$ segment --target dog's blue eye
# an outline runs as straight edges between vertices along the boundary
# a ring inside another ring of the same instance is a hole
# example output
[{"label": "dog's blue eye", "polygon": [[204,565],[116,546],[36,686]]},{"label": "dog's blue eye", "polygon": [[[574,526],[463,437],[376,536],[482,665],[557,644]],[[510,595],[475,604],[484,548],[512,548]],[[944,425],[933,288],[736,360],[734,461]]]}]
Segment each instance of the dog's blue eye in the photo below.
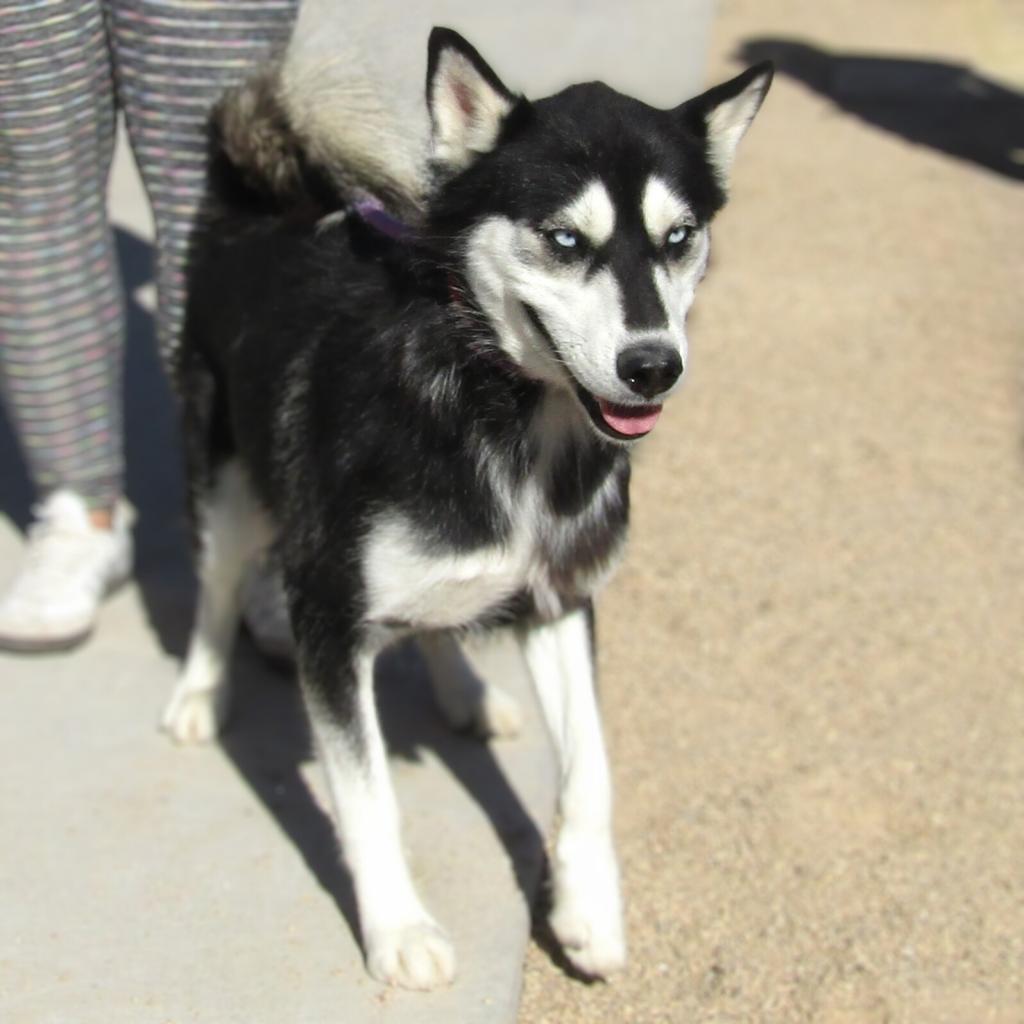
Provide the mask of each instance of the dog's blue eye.
[{"label": "dog's blue eye", "polygon": [[577,233],[568,229],[555,229],[549,233],[549,236],[554,243],[560,247],[566,249],[576,249],[579,245],[580,239]]},{"label": "dog's blue eye", "polygon": [[666,244],[671,247],[681,246],[687,240],[690,234],[690,227],[683,225],[673,228],[666,237]]}]

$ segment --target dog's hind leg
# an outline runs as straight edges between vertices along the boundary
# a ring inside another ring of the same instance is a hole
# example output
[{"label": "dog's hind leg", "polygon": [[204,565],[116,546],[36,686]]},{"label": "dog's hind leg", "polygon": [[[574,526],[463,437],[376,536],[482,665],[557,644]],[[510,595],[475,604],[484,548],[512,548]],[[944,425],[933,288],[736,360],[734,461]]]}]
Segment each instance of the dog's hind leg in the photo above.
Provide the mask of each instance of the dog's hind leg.
[{"label": "dog's hind leg", "polygon": [[518,735],[522,727],[522,712],[516,700],[498,686],[489,681],[487,672],[479,672],[476,663],[478,657],[487,657],[488,649],[497,638],[489,634],[468,636],[458,640],[449,632],[424,633],[418,638],[421,651],[426,659],[436,700],[445,717],[454,728],[471,730],[483,738],[506,738]]},{"label": "dog's hind leg", "polygon": [[226,700],[226,667],[238,626],[240,610],[240,583],[246,566],[270,540],[270,527],[253,493],[245,472],[237,461],[230,461],[219,469],[208,492],[197,501],[199,536],[198,566],[199,588],[196,617],[188,651],[179,679],[162,718],[162,726],[178,743],[206,742],[214,737],[224,716]]},{"label": "dog's hind leg", "polygon": [[542,710],[557,749],[561,773],[560,802],[562,825],[554,849],[552,928],[573,964],[588,975],[603,976],[624,965],[625,957],[619,877],[612,836],[610,775],[595,694],[591,627],[588,610],[580,608],[554,621],[527,626],[522,633],[523,651],[535,682]]},{"label": "dog's hind leg", "polygon": [[455,956],[450,940],[425,909],[415,889],[402,849],[398,807],[391,784],[384,743],[377,718],[372,673],[376,652],[352,639],[352,630],[334,614],[299,596],[294,600],[293,611],[303,692],[321,759],[325,767],[343,854],[352,876],[367,967],[377,980],[411,989],[430,990],[448,984],[455,974]]}]

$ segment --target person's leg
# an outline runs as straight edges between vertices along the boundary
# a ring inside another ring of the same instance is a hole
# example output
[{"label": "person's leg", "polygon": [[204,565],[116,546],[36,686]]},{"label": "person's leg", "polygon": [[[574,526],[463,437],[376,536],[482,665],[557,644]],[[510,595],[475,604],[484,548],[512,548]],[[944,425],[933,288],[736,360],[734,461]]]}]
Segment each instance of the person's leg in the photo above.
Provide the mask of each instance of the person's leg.
[{"label": "person's leg", "polygon": [[[207,144],[206,127],[210,109],[228,87],[239,83],[288,41],[298,0],[208,0],[200,5],[191,0],[104,0],[109,12],[118,99],[124,112],[129,138],[154,215],[156,228],[157,340],[164,367],[171,370],[184,319],[185,299],[185,267],[192,232],[205,187]],[[269,568],[254,568],[244,587],[244,621],[260,649],[270,658],[287,662],[292,657],[293,643],[279,574],[270,561]]]},{"label": "person's leg", "polygon": [[105,215],[105,186],[113,147],[115,114],[106,37],[100,3],[59,0],[44,5],[26,0],[0,0],[0,373],[0,385],[36,487],[44,494],[63,487],[82,495],[92,508],[110,507],[121,492],[122,468],[120,385],[123,326],[122,300],[112,237]]},{"label": "person's leg", "polygon": [[206,168],[206,125],[210,109],[227,87],[239,83],[287,40],[298,0],[224,0],[199,4],[191,0],[107,0],[119,102],[124,111],[129,137],[154,214],[157,246],[156,274],[158,295],[157,340],[166,365],[176,349],[184,313],[184,272],[190,237],[204,189]]},{"label": "person's leg", "polygon": [[112,237],[105,215],[106,180],[113,146],[115,115],[110,64],[102,11],[98,2],[0,0],[0,390],[41,500],[24,565],[0,601],[0,646],[30,649],[68,646],[89,633],[102,593],[128,573],[130,552],[125,515],[117,506],[123,474],[121,395],[123,308]]}]

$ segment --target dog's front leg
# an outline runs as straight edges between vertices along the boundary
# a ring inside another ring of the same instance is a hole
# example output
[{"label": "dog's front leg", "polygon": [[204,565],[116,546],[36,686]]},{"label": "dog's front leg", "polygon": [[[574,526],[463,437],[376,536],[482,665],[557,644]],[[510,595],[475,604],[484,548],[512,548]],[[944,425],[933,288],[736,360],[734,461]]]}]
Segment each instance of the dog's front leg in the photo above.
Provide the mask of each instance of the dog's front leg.
[{"label": "dog's front leg", "polygon": [[619,877],[612,836],[610,775],[596,700],[589,610],[579,608],[551,622],[531,625],[522,631],[523,650],[535,682],[542,709],[556,746],[561,773],[560,808],[562,821],[554,852],[552,929],[572,962],[588,975],[604,976],[625,964],[625,957]]},{"label": "dog's front leg", "polygon": [[376,649],[344,638],[352,634],[345,626],[300,605],[294,611],[303,692],[331,794],[343,853],[353,879],[366,961],[370,973],[383,982],[413,989],[431,990],[451,982],[455,971],[454,951],[446,935],[426,911],[414,887],[402,849],[398,809],[391,782],[374,700],[373,671]]}]

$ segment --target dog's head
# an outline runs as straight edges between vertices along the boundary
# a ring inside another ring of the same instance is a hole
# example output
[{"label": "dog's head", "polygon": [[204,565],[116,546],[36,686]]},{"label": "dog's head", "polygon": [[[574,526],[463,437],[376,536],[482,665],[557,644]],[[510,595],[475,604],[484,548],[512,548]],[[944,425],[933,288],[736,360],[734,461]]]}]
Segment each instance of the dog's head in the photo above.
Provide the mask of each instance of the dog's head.
[{"label": "dog's head", "polygon": [[454,241],[466,282],[505,350],[525,374],[573,392],[601,437],[627,444],[651,431],[663,401],[680,383],[688,356],[684,321],[709,258],[708,224],[725,200],[727,180],[737,144],[759,108],[772,78],[771,64],[763,64],[671,110],[658,110],[598,83],[576,85],[534,103],[509,91],[471,45],[456,33],[438,27],[430,36],[427,84],[436,184],[428,220],[436,233]]}]

